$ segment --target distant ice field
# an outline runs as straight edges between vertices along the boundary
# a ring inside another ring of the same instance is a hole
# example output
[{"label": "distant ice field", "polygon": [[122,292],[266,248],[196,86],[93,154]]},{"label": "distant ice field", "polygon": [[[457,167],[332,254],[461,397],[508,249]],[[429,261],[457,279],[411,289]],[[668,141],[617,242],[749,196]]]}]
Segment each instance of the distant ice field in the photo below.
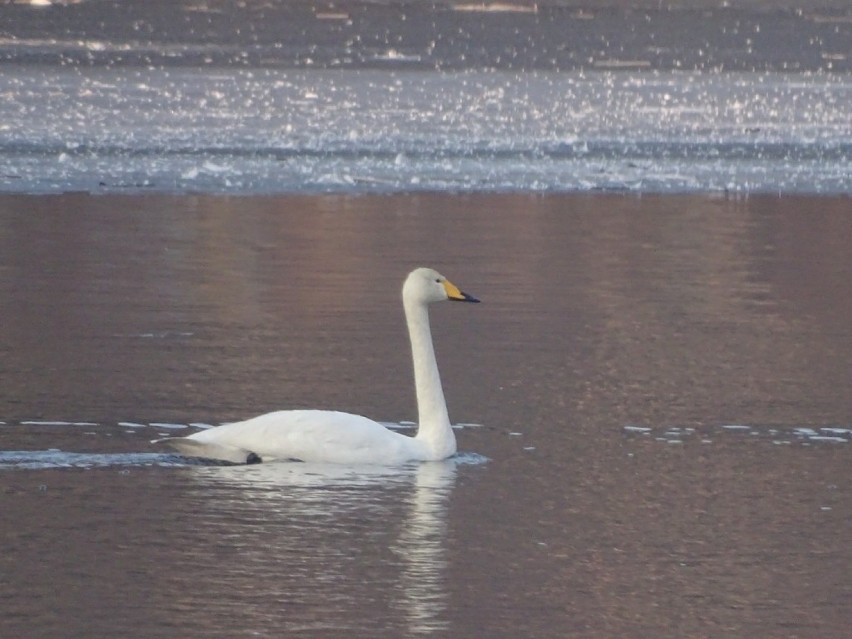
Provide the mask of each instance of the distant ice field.
[{"label": "distant ice field", "polygon": [[698,192],[852,194],[852,78],[849,74],[624,70],[567,71],[457,70],[168,68],[31,65],[5,63],[0,83],[0,191],[25,193],[130,192],[261,194],[267,193],[514,192],[616,191],[666,193]]}]

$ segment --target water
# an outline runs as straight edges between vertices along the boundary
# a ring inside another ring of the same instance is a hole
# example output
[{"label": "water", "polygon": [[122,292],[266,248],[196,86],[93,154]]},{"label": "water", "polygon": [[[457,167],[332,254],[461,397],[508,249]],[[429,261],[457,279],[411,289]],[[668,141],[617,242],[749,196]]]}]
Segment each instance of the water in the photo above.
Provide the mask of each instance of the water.
[{"label": "water", "polygon": [[[153,0],[133,3],[3,4],[0,13],[0,637],[507,637],[714,637],[847,639],[849,633],[852,418],[852,272],[850,24],[848,7],[838,0],[716,6],[697,0],[682,10],[659,10],[656,0],[622,9],[538,3],[453,6],[416,3],[287,3]],[[416,413],[399,289],[406,272],[421,264],[437,267],[483,304],[437,306],[432,313],[437,355],[461,454],[446,462],[389,468],[282,463],[224,467],[160,453],[149,442],[284,408],[329,408],[364,414],[409,433]]]},{"label": "water", "polygon": [[[0,529],[6,549],[0,558],[0,633],[4,636],[301,637],[617,636],[846,637],[849,628],[851,396],[847,382],[852,348],[852,291],[849,286],[851,229],[847,198],[456,195],[239,197],[88,196],[0,196],[0,371]],[[308,464],[210,467],[154,451],[147,442],[279,408],[322,407],[356,411],[410,430],[415,411],[398,288],[406,271],[422,263],[437,266],[484,303],[438,306],[432,311],[437,354],[462,456],[451,462],[393,469],[319,467]]]}]

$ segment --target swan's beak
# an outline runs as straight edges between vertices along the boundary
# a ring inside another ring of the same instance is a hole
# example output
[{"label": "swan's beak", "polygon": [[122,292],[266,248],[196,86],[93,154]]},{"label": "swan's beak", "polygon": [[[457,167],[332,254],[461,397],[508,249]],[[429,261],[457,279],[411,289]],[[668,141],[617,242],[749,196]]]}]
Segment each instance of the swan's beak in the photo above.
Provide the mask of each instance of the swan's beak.
[{"label": "swan's beak", "polygon": [[480,302],[480,300],[470,295],[463,292],[453,284],[447,280],[444,280],[443,285],[450,301],[458,301],[478,303]]}]

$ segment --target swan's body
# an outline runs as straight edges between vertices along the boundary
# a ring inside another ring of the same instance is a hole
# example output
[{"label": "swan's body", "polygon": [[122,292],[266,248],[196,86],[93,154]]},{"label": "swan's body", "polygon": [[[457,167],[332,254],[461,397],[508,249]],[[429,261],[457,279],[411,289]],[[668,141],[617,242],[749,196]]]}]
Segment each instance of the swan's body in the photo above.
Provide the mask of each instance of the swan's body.
[{"label": "swan's body", "polygon": [[411,461],[436,461],[452,456],[456,451],[456,440],[449,420],[433,346],[427,307],[432,302],[447,300],[477,302],[475,298],[463,293],[433,269],[419,268],[409,274],[403,287],[403,302],[411,345],[419,418],[418,433],[412,437],[395,432],[363,416],[334,411],[318,410],[288,410],[269,413],[244,421],[225,425],[196,433],[184,438],[168,438],[157,441],[182,454],[241,463],[278,460],[350,464],[399,464]]}]

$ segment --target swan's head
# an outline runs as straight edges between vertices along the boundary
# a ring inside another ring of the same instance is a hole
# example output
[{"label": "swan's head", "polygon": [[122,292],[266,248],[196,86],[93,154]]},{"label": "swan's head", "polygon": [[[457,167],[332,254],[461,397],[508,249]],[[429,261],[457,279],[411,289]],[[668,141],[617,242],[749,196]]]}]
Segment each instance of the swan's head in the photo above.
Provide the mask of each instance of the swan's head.
[{"label": "swan's head", "polygon": [[469,302],[480,302],[476,298],[463,292],[438,272],[429,268],[417,268],[409,274],[403,286],[403,299],[407,302],[429,303],[447,300]]}]

